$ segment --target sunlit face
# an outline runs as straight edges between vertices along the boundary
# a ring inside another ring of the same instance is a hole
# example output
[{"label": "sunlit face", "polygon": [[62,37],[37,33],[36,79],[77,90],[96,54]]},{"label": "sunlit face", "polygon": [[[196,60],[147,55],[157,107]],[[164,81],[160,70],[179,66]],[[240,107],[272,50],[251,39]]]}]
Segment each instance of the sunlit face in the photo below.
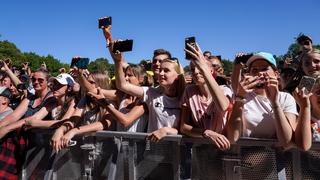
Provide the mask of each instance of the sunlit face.
[{"label": "sunlit face", "polygon": [[89,80],[87,81],[93,85],[95,85],[96,89],[97,87],[96,83],[93,77],[91,76],[93,75],[90,75],[87,80]]},{"label": "sunlit face", "polygon": [[11,83],[11,79],[9,77],[5,77],[2,81],[2,86],[4,86],[8,88],[10,88]]},{"label": "sunlit face", "polygon": [[301,42],[300,46],[300,50],[303,51],[308,51],[312,50],[312,42],[309,40],[303,40],[305,41]]},{"label": "sunlit face", "polygon": [[179,75],[176,71],[175,68],[176,64],[174,63],[168,62],[164,61],[166,62],[162,62],[160,66],[159,76],[158,80],[159,79],[160,86],[165,87],[170,87],[173,83],[174,85],[175,80],[177,80]]},{"label": "sunlit face", "polygon": [[224,74],[224,70],[221,63],[218,59],[214,58],[208,60],[211,62],[211,66],[214,68],[218,75],[222,75]]},{"label": "sunlit face", "polygon": [[192,77],[194,81],[195,84],[200,85],[205,83],[205,79],[204,78],[197,67],[195,66],[193,62],[190,62],[190,69],[192,73]]},{"label": "sunlit face", "polygon": [[48,80],[47,82],[46,77],[44,73],[40,72],[34,72],[32,77],[31,79],[33,87],[35,90],[36,91],[42,91],[46,89],[47,87],[48,89]]},{"label": "sunlit face", "polygon": [[14,95],[14,97],[19,95],[19,92],[16,87],[12,84],[11,84],[9,88],[9,89],[11,93],[13,97]]},{"label": "sunlit face", "polygon": [[56,80],[55,80],[52,85],[52,88],[53,94],[56,98],[60,98],[66,95],[67,91],[68,91],[68,87],[67,85],[63,85],[61,84]]},{"label": "sunlit face", "polygon": [[8,104],[9,103],[9,99],[3,96],[0,96],[0,103],[1,105]]},{"label": "sunlit face", "polygon": [[140,83],[139,78],[135,76],[132,70],[133,69],[128,68],[125,73],[125,77],[126,81],[132,84],[136,85],[140,85]]},{"label": "sunlit face", "polygon": [[310,54],[306,54],[302,60],[302,67],[305,74],[309,76],[316,76],[320,75],[320,54],[316,53],[312,53]]},{"label": "sunlit face", "polygon": [[165,59],[169,58],[168,55],[164,54],[160,54],[160,55],[154,57],[152,63],[152,68],[154,72],[155,76],[156,75],[160,73],[160,68],[161,62]]},{"label": "sunlit face", "polygon": [[272,77],[278,76],[277,75],[276,73],[271,66],[267,61],[263,59],[258,59],[260,60],[255,60],[251,65],[249,69],[250,69],[249,74],[252,76],[261,76],[261,75],[266,73],[267,74]]}]

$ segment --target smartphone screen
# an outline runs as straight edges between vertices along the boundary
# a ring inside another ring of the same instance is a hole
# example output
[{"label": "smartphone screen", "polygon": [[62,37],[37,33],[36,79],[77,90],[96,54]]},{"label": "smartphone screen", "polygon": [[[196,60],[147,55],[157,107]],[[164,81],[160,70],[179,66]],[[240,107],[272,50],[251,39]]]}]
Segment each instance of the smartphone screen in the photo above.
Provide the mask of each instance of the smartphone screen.
[{"label": "smartphone screen", "polygon": [[112,24],[112,17],[105,17],[98,20],[99,21],[99,25],[98,26],[100,29],[104,27],[106,27]]},{"label": "smartphone screen", "polygon": [[133,40],[126,40],[124,41],[118,41],[114,43],[113,49],[113,53],[116,53],[117,51],[122,52],[132,51],[133,45]]},{"label": "smartphone screen", "polygon": [[89,58],[79,58],[79,59],[75,64],[76,67],[80,69],[87,69],[88,67],[89,62]]},{"label": "smartphone screen", "polygon": [[[190,49],[187,44],[189,44],[194,47],[195,47],[195,41],[196,43],[195,38],[196,37],[188,37],[186,38],[185,39],[185,49],[190,50]],[[191,57],[187,52],[185,55],[185,57],[187,60],[191,60],[192,59],[192,55]]]}]

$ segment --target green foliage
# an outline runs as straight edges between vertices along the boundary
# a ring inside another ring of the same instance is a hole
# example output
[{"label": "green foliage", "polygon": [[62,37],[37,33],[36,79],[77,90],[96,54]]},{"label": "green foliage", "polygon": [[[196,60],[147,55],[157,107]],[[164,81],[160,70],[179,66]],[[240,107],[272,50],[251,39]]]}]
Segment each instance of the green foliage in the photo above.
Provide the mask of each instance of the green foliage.
[{"label": "green foliage", "polygon": [[88,70],[91,72],[103,72],[108,71],[109,76],[112,77],[114,76],[114,71],[115,69],[113,64],[109,64],[109,61],[105,58],[99,58],[94,61],[91,61],[88,66]]},{"label": "green foliage", "polygon": [[68,69],[70,65],[61,63],[58,59],[55,58],[51,55],[44,56],[40,56],[33,52],[26,52],[22,53],[16,46],[15,44],[8,41],[0,41],[0,59],[10,58],[12,60],[13,64],[13,65],[20,66],[24,62],[29,62],[31,69],[34,70],[40,68],[41,64],[45,63],[51,75],[55,76],[59,74],[59,70],[60,68],[64,68]]},{"label": "green foliage", "polygon": [[223,59],[222,62],[224,67],[224,71],[225,73],[223,74],[228,75],[232,72],[233,68],[233,62],[229,60]]}]

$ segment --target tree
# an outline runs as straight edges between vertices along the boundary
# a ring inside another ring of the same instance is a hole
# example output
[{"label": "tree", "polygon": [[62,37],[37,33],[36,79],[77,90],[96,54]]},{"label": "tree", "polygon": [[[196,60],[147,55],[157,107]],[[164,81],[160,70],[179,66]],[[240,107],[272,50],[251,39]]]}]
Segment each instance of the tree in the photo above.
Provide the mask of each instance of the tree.
[{"label": "tree", "polygon": [[108,59],[104,58],[99,58],[94,61],[91,61],[88,66],[89,71],[92,72],[103,72],[107,71],[110,77],[113,77],[115,73],[114,74],[114,69],[115,69],[113,64],[109,64],[109,63]]}]

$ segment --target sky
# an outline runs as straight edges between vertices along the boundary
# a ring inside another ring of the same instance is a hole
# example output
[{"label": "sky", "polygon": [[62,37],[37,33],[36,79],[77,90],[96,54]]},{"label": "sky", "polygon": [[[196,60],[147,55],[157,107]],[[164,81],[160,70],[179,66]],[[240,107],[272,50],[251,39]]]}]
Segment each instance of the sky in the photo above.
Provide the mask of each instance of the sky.
[{"label": "sky", "polygon": [[125,58],[128,62],[137,63],[144,59],[151,59],[155,49],[162,48],[167,49],[185,65],[189,62],[184,59],[184,37],[194,36],[203,51],[208,50],[217,55],[222,55],[222,58],[232,60],[237,52],[254,52],[263,51],[278,55],[282,55],[286,53],[289,46],[297,35],[302,32],[312,37],[315,44],[320,44],[320,1],[316,0],[226,0],[222,1],[212,0],[199,0],[195,1],[187,0],[163,0],[159,1],[149,0],[32,0],[25,1],[12,0],[1,1],[0,22],[0,40],[8,40],[14,43],[24,52],[33,52],[45,56],[49,54],[65,63],[70,63],[72,57],[77,55],[90,58],[92,60],[102,57],[112,60],[107,50],[102,32],[98,27],[98,18],[106,16],[112,16],[113,20],[112,30],[114,39],[134,39],[133,51],[125,53]]}]

